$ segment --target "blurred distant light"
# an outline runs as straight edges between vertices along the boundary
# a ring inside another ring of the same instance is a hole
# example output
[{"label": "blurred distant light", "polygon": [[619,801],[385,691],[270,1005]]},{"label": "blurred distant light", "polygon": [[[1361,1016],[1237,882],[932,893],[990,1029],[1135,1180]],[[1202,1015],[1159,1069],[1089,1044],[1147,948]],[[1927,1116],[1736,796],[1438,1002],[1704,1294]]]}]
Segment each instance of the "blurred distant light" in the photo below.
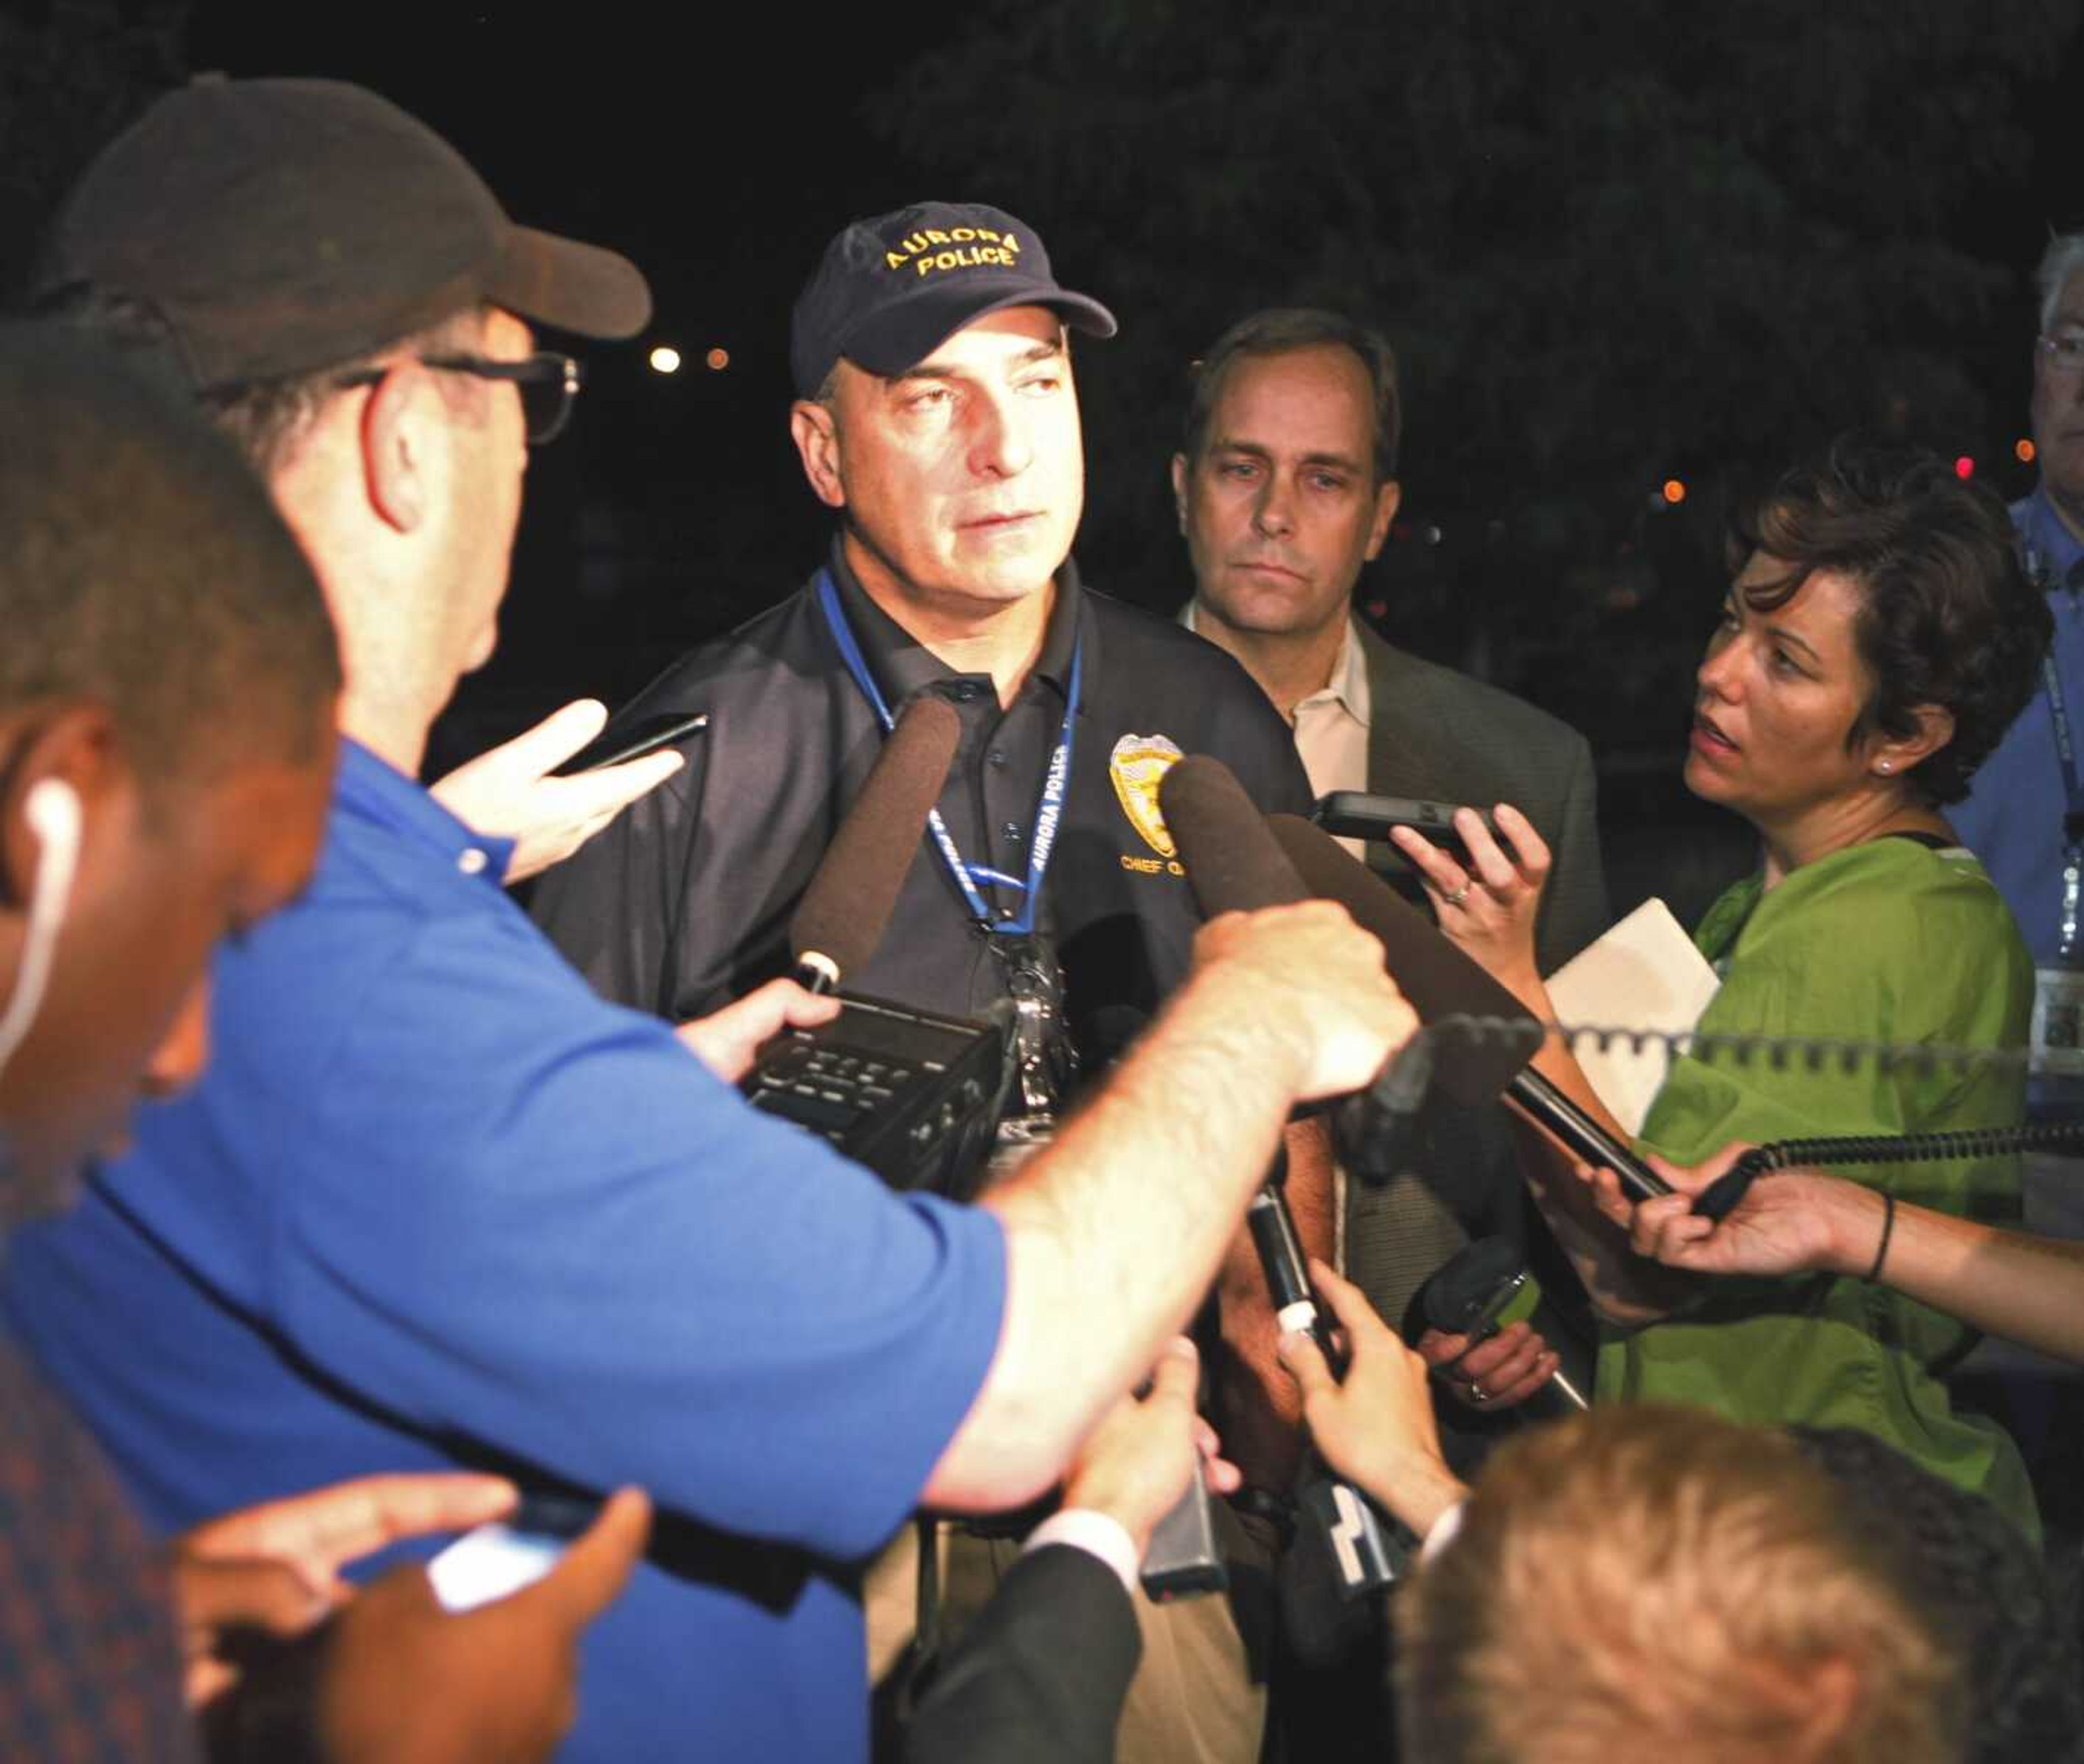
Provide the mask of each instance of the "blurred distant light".
[{"label": "blurred distant light", "polygon": [[1964,455],[1957,457],[1954,463],[1954,469],[1958,478],[1966,481],[1973,477],[1976,469],[1976,460],[1971,456]]},{"label": "blurred distant light", "polygon": [[720,371],[728,367],[731,358],[728,351],[721,346],[709,349],[705,358],[706,365],[711,371]]},{"label": "blurred distant light", "polygon": [[659,346],[652,349],[649,356],[649,363],[653,371],[663,375],[671,375],[677,372],[682,365],[682,358],[680,350],[669,346]]},{"label": "blurred distant light", "polygon": [[1675,478],[1667,479],[1662,487],[1663,499],[1668,505],[1675,506],[1684,502],[1687,494],[1687,487],[1684,481]]},{"label": "blurred distant light", "polygon": [[2027,438],[2022,438],[2015,444],[2014,451],[2016,458],[2023,464],[2032,462],[2037,456],[2034,441]]},{"label": "blurred distant light", "polygon": [[1424,530],[1425,542],[1430,546],[1438,546],[1442,543],[1444,536],[1440,527],[1436,524],[1429,524]]}]

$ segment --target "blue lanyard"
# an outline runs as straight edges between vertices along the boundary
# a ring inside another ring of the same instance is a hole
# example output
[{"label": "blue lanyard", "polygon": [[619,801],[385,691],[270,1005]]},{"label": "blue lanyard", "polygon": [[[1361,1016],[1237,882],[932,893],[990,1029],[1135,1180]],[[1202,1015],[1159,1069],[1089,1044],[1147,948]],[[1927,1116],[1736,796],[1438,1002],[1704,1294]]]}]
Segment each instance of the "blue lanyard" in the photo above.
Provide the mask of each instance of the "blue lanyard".
[{"label": "blue lanyard", "polygon": [[[2052,651],[2044,659],[2043,673],[2067,798],[2068,811],[2072,816],[2084,817],[2084,776],[2080,774],[2065,693]],[[2073,833],[2065,842],[2073,846],[2079,842]]]},{"label": "blue lanyard", "polygon": [[[2058,958],[2067,965],[2076,959],[2084,926],[2084,911],[2080,911],[2080,896],[2084,896],[2084,775],[2080,775],[2075,741],[2052,646],[2044,659],[2042,671],[2066,804],[2064,826],[2061,895],[2058,913]],[[2028,541],[2022,546],[2022,559],[2030,579],[2040,587],[2046,585],[2047,570],[2036,547]]]},{"label": "blue lanyard", "polygon": [[[1029,846],[1030,857],[1024,881],[985,865],[965,863],[937,808],[929,812],[928,826],[947,868],[976,921],[993,933],[1023,936],[1034,931],[1044,874],[1053,848],[1070,774],[1075,721],[1081,698],[1082,633],[1075,638],[1070,668],[1066,710],[1040,792]],[[848,672],[875,711],[886,734],[896,726],[894,716],[875,681],[847,620],[828,570],[820,570],[817,583],[820,607]],[[995,915],[977,888],[979,880],[1022,890],[1023,902],[1017,916]]]}]

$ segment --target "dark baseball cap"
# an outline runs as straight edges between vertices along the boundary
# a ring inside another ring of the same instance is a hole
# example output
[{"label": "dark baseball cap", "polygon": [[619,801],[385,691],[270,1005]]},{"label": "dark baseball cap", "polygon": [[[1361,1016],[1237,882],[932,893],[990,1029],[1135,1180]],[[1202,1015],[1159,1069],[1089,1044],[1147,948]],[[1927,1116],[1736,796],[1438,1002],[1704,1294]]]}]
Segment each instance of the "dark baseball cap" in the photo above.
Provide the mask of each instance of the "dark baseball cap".
[{"label": "dark baseball cap", "polygon": [[1058,312],[1074,328],[1103,338],[1116,334],[1117,321],[1100,303],[1057,285],[1040,236],[1005,211],[983,205],[925,202],[849,225],[832,240],[796,303],[792,316],[791,367],[799,396],[813,398],[841,357],[878,375],[890,376],[913,367],[951,333],[987,313],[1015,306],[1040,305]]},{"label": "dark baseball cap", "polygon": [[644,277],[621,255],[513,223],[481,177],[447,142],[387,100],[353,84],[316,79],[239,79],[206,74],[160,99],[92,163],[62,205],[33,277],[32,297],[44,300],[82,286],[139,302],[167,326],[198,389],[296,375],[352,359],[483,302],[557,329],[604,339],[631,336],[648,322],[652,303]]}]

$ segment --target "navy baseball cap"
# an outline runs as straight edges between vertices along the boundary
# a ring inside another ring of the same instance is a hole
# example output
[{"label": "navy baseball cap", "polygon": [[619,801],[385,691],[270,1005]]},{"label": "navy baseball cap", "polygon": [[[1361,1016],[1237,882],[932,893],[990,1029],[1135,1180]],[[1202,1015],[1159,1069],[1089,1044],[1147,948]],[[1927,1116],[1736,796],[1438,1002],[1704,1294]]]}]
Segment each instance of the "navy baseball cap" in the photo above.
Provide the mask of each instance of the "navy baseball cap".
[{"label": "navy baseball cap", "polygon": [[1074,328],[1099,337],[1112,337],[1119,328],[1112,313],[1097,301],[1058,286],[1040,238],[1016,218],[987,205],[925,202],[849,225],[832,240],[794,307],[791,330],[791,368],[798,396],[813,399],[841,358],[886,378],[910,369],[955,332],[989,312],[1038,304],[1057,312]]},{"label": "navy baseball cap", "polygon": [[362,356],[477,304],[489,303],[549,326],[604,339],[630,337],[649,322],[650,292],[637,269],[618,253],[515,224],[463,156],[432,130],[378,94],[339,81],[202,76],[158,100],[90,165],[66,198],[45,242],[31,292],[40,303],[83,288],[138,302],[166,327],[197,389],[308,373]]}]

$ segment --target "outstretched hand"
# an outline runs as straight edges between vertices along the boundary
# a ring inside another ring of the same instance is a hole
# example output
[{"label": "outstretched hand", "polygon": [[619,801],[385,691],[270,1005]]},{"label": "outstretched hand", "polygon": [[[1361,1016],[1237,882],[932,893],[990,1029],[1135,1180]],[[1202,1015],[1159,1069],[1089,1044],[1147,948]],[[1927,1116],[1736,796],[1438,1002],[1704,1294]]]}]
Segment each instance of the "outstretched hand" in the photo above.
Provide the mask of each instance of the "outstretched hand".
[{"label": "outstretched hand", "polygon": [[611,1498],[589,1529],[570,1545],[547,1575],[516,1592],[461,1613],[443,1609],[422,1567],[405,1565],[384,1575],[342,1611],[320,1673],[317,1725],[327,1758],[348,1764],[536,1764],[554,1751],[575,1715],[577,1652],[580,1634],[622,1591],[650,1533],[650,1504],[642,1491],[626,1488]]},{"label": "outstretched hand", "polygon": [[680,1024],[676,1033],[684,1045],[726,1083],[737,1083],[752,1067],[761,1046],[785,1028],[812,1028],[830,1021],[839,1014],[841,1002],[836,997],[811,993],[791,978],[777,978],[709,1016]]},{"label": "outstretched hand", "polygon": [[1453,823],[1470,857],[1467,864],[1412,828],[1395,828],[1390,837],[1417,870],[1432,902],[1442,932],[1502,983],[1519,994],[1527,985],[1540,982],[1535,940],[1539,905],[1552,861],[1547,845],[1525,816],[1510,804],[1499,804],[1493,814],[1505,846],[1494,839],[1475,808],[1459,808]]},{"label": "outstretched hand", "polygon": [[1120,1523],[1134,1543],[1139,1559],[1148,1547],[1151,1531],[1188,1488],[1197,1451],[1205,1461],[1205,1479],[1214,1494],[1233,1493],[1242,1481],[1237,1469],[1218,1456],[1214,1431],[1195,1412],[1199,1358],[1192,1340],[1180,1336],[1167,1345],[1146,1394],[1123,1396],[1099,1422],[1079,1448],[1066,1480],[1065,1506],[1104,1512]]},{"label": "outstretched hand", "polygon": [[459,767],[432,786],[430,794],[479,834],[514,840],[517,845],[505,878],[510,884],[535,875],[570,856],[629,806],[679,770],[684,762],[680,753],[667,748],[614,765],[560,778],[553,770],[598,735],[608,720],[606,707],[597,700],[582,699],[566,705],[532,728]]},{"label": "outstretched hand", "polygon": [[1755,1179],[1739,1204],[1719,1223],[1692,1211],[1693,1201],[1750,1147],[1738,1142],[1690,1170],[1651,1155],[1647,1161],[1675,1192],[1637,1203],[1629,1200],[1611,1169],[1577,1166],[1578,1177],[1590,1187],[1602,1215],[1628,1233],[1634,1253],[1675,1268],[1705,1274],[1770,1276],[1830,1269],[1840,1240],[1874,1236],[1876,1225],[1862,1223],[1870,1211],[1879,1218],[1880,1198],[1857,1185],[1809,1171],[1768,1172]]},{"label": "outstretched hand", "polygon": [[1417,1342],[1416,1351],[1458,1400],[1481,1413],[1492,1414],[1513,1408],[1540,1392],[1561,1361],[1540,1334],[1523,1321],[1512,1323],[1487,1338],[1472,1342],[1469,1335],[1428,1329]]},{"label": "outstretched hand", "polygon": [[1205,923],[1196,935],[1194,985],[1230,987],[1237,1020],[1263,1024],[1277,1032],[1296,1057],[1296,1100],[1307,1101],[1346,1094],[1367,1083],[1417,1028],[1417,1016],[1385,971],[1383,947],[1340,906],[1321,900],[1245,912],[1226,912]]},{"label": "outstretched hand", "polygon": [[1312,1285],[1333,1308],[1350,1346],[1350,1361],[1344,1384],[1336,1380],[1315,1341],[1304,1332],[1286,1334],[1280,1344],[1281,1358],[1303,1389],[1305,1420],[1319,1449],[1336,1470],[1349,1478],[1421,1537],[1442,1513],[1468,1493],[1449,1469],[1441,1453],[1426,1363],[1388,1329],[1361,1291],[1315,1258],[1309,1266]]},{"label": "outstretched hand", "polygon": [[404,1537],[467,1529],[511,1512],[518,1497],[513,1484],[499,1477],[461,1473],[375,1474],[230,1513],[192,1529],[174,1541],[170,1567],[186,1660],[186,1692],[191,1707],[199,1707],[235,1683],[238,1669],[226,1656],[227,1639],[243,1630],[286,1639],[310,1629],[353,1594],[338,1570]]}]

